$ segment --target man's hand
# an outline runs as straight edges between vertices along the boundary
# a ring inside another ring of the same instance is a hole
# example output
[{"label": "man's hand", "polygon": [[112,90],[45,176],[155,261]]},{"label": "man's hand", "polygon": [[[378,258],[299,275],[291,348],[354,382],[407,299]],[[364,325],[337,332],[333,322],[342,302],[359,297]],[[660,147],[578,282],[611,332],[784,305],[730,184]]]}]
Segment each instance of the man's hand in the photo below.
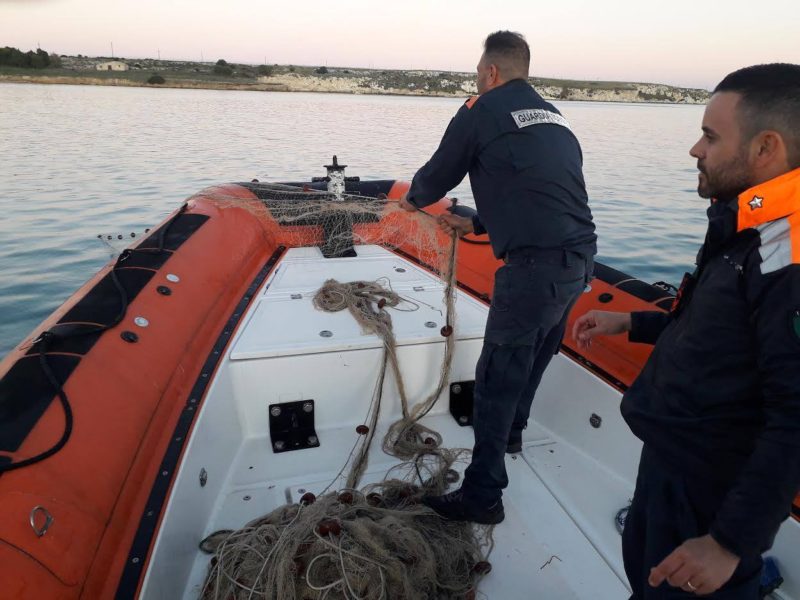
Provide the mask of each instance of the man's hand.
[{"label": "man's hand", "polygon": [[398,203],[399,207],[404,210],[410,212],[415,212],[420,209],[416,206],[409,202],[407,198],[408,192],[405,192],[401,197]]},{"label": "man's hand", "polygon": [[665,580],[672,586],[700,595],[710,594],[718,589],[729,580],[739,563],[740,558],[721,546],[709,534],[704,536],[687,540],[676,549],[659,564],[651,570],[648,582],[652,587],[657,587]]},{"label": "man's hand", "polygon": [[443,214],[437,217],[437,222],[442,230],[446,233],[450,234],[455,231],[459,237],[474,232],[473,222],[471,218],[458,216],[451,214]]},{"label": "man's hand", "polygon": [[594,337],[600,335],[614,335],[624,333],[630,331],[631,327],[631,317],[630,313],[622,313],[592,310],[577,319],[573,326],[572,335],[573,339],[577,342],[579,348],[584,350],[588,349]]}]

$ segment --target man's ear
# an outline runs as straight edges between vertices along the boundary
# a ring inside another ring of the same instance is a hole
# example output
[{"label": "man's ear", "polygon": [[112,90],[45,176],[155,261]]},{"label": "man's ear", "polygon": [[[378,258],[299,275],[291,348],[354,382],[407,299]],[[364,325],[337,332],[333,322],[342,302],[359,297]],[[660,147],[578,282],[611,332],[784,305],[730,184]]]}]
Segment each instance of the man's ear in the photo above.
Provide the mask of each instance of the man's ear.
[{"label": "man's ear", "polygon": [[755,135],[751,141],[751,156],[754,166],[761,168],[786,161],[787,157],[785,143],[782,136],[779,132],[772,130],[764,130]]}]

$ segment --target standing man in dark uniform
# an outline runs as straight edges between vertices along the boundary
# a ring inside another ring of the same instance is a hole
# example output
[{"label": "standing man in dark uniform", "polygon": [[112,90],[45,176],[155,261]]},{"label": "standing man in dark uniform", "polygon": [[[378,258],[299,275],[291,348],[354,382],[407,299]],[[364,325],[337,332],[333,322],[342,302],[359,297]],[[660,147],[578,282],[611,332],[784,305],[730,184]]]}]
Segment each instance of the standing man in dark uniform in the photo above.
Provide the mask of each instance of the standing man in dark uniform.
[{"label": "standing man in dark uniform", "polygon": [[622,400],[621,413],[635,435],[644,442],[634,496],[623,531],[623,557],[634,600],[662,600],[700,595],[721,600],[757,600],[763,552],[770,548],[800,486],[800,65],[773,64],[749,67],[730,74],[717,87],[703,115],[702,136],[689,153],[698,161],[700,197],[713,199],[708,211],[709,225],[694,274],[686,277],[672,312],[617,313],[593,310],[577,319],[572,334],[583,348],[596,336],[629,332],[630,341],[656,344],[646,364]]},{"label": "standing man in dark uniform", "polygon": [[448,214],[439,219],[443,229],[460,233],[488,233],[494,254],[506,263],[497,271],[482,352],[476,370],[473,423],[476,443],[461,489],[445,495],[422,500],[444,518],[491,524],[504,520],[502,489],[508,485],[504,453],[519,452],[533,397],[544,370],[559,347],[569,311],[590,276],[597,243],[583,177],[581,148],[566,119],[527,83],[531,51],[520,33],[499,31],[487,36],[477,71],[478,97],[470,99],[455,115],[434,155],[416,174],[400,205],[407,210],[415,211],[437,201],[469,174],[478,214],[468,218]]}]

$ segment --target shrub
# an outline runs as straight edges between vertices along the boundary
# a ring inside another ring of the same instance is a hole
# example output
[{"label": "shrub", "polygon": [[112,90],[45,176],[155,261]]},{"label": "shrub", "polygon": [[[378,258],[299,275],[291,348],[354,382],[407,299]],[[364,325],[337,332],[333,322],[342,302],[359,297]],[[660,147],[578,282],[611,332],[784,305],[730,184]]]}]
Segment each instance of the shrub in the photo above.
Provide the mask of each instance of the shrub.
[{"label": "shrub", "polygon": [[323,75],[328,73],[329,72],[327,68],[328,67],[322,66],[315,70],[315,73]]},{"label": "shrub", "polygon": [[644,92],[640,90],[637,95],[640,100],[647,101],[651,101],[664,102],[670,99],[668,95],[662,91],[658,91],[654,94]]},{"label": "shrub", "polygon": [[216,65],[221,66],[226,66],[229,64],[223,59],[219,59],[216,63]]},{"label": "shrub", "polygon": [[289,72],[295,72],[295,67],[293,66],[289,66]]},{"label": "shrub", "polygon": [[274,71],[273,67],[268,65],[260,65],[257,70],[258,74],[262,76],[266,76],[268,77],[272,75]]},{"label": "shrub", "polygon": [[214,74],[225,76],[233,76],[233,69],[226,64],[224,65],[216,64],[213,70]]},{"label": "shrub", "polygon": [[148,84],[157,85],[164,84],[165,80],[163,76],[154,73],[154,74],[149,77],[147,81]]},{"label": "shrub", "polygon": [[16,48],[8,47],[4,47],[0,49],[0,65],[4,65],[23,68],[45,68],[49,66],[51,61],[51,56],[45,51],[38,48],[36,52],[30,51],[24,53]]}]

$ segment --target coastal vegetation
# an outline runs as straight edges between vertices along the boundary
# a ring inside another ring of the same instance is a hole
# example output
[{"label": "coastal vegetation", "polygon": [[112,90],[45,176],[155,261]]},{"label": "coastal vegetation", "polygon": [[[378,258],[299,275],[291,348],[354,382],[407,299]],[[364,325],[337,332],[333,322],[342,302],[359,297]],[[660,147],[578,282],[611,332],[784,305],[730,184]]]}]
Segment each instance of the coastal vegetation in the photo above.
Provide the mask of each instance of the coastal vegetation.
[{"label": "coastal vegetation", "polygon": [[[250,65],[230,62],[222,58],[212,62],[175,61],[105,57],[59,56],[42,51],[23,53],[19,50],[6,48],[0,52],[0,81],[45,83],[138,86],[156,85],[164,87],[247,90],[260,91],[306,91],[363,94],[379,94],[462,97],[477,93],[474,73],[419,70],[364,69],[351,67],[279,65],[273,64]],[[559,100],[680,103],[705,103],[710,95],[707,90],[646,83],[566,80],[534,77],[529,80],[545,98]],[[128,70],[97,70],[96,65],[111,60],[123,62]],[[165,81],[155,80],[156,75]]]},{"label": "coastal vegetation", "polygon": [[232,77],[234,73],[233,67],[229,65],[224,59],[219,59],[214,66],[213,71],[214,74],[223,76],[224,77]]},{"label": "coastal vegetation", "polygon": [[16,48],[6,46],[0,49],[0,66],[5,66],[15,68],[42,69],[50,67],[55,68],[61,67],[61,58],[56,54],[51,54],[39,48],[35,51],[23,52]]}]

